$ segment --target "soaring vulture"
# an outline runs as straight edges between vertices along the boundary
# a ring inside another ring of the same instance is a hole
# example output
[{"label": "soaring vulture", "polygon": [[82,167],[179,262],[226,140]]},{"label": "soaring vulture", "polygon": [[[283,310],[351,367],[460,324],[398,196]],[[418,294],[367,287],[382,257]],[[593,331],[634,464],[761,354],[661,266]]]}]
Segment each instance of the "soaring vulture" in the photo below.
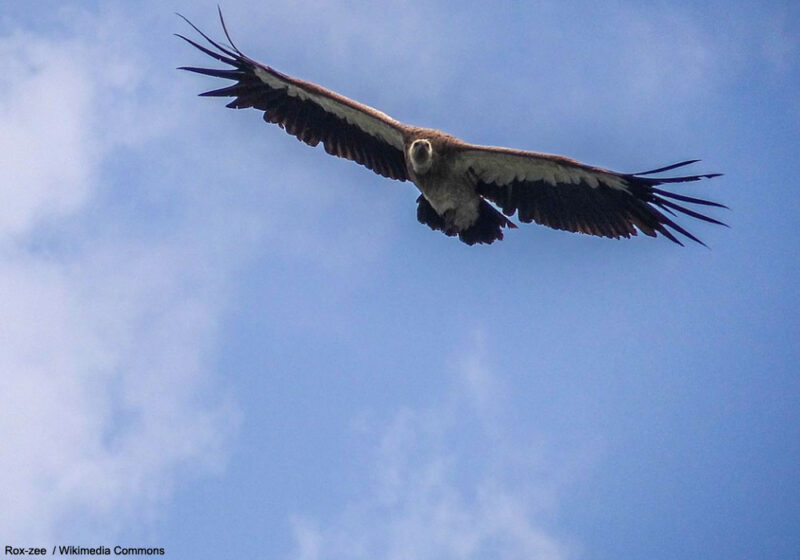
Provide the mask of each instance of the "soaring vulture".
[{"label": "soaring vulture", "polygon": [[244,55],[232,42],[220,10],[220,21],[229,46],[215,42],[187,19],[182,18],[209,43],[208,48],[180,34],[176,35],[217,61],[230,65],[230,70],[183,66],[179,69],[234,81],[233,85],[199,94],[214,97],[233,97],[227,108],[253,108],[264,112],[263,118],[313,147],[321,142],[329,154],[352,160],[385,177],[413,183],[419,190],[417,214],[418,221],[470,245],[503,239],[503,228],[518,227],[506,217],[515,215],[524,223],[536,222],[552,228],[611,238],[629,238],[639,231],[654,238],[659,234],[682,246],[676,233],[702,244],[700,240],[673,220],[677,212],[715,224],[726,225],[684,204],[725,208],[718,203],[663,190],[659,185],[695,181],[720,175],[716,173],[673,177],[653,176],[699,161],[690,160],[639,173],[621,173],[584,164],[562,156],[506,148],[469,144],[438,130],[406,125],[371,107],[364,105],[320,86],[289,76]]}]

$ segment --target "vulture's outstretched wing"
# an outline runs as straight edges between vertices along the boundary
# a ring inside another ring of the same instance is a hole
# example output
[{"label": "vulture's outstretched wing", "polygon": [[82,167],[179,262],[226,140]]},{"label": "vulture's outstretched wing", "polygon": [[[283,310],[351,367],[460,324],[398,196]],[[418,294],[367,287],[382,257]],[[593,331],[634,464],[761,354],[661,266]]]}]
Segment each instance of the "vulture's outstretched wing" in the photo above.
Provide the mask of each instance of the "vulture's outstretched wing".
[{"label": "vulture's outstretched wing", "polygon": [[628,238],[637,234],[637,230],[655,238],[659,233],[676,243],[683,245],[670,229],[702,244],[700,240],[673,220],[677,212],[715,224],[725,224],[677,202],[725,208],[723,204],[679,194],[657,188],[661,184],[695,181],[721,175],[716,173],[675,177],[657,178],[651,176],[696,162],[691,160],[644,172],[625,174],[590,166],[559,156],[501,148],[465,144],[459,151],[457,168],[473,177],[479,194],[498,205],[506,215],[511,216],[516,212],[520,221],[529,223],[533,221],[557,229],[613,238]]},{"label": "vulture's outstretched wing", "polygon": [[226,106],[232,108],[253,108],[264,111],[264,120],[278,125],[312,147],[322,142],[327,153],[355,161],[386,177],[401,180],[407,179],[404,155],[404,125],[381,112],[314,84],[293,78],[249,58],[233,45],[220,12],[220,19],[230,47],[224,46],[212,40],[188,20],[184,18],[216,51],[179,34],[177,36],[211,57],[232,67],[232,69],[217,69],[193,67],[180,67],[184,70],[235,81],[233,85],[199,94],[203,96],[235,98]]}]

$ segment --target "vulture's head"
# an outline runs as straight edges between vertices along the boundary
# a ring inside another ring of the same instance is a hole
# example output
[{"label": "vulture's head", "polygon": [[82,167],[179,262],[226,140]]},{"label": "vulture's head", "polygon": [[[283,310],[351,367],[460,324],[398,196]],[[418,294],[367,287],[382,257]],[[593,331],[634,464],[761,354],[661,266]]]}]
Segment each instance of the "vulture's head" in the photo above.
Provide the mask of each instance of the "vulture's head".
[{"label": "vulture's head", "polygon": [[430,141],[426,139],[418,139],[413,141],[409,149],[409,155],[412,167],[416,174],[425,174],[431,168],[433,161],[433,149]]}]

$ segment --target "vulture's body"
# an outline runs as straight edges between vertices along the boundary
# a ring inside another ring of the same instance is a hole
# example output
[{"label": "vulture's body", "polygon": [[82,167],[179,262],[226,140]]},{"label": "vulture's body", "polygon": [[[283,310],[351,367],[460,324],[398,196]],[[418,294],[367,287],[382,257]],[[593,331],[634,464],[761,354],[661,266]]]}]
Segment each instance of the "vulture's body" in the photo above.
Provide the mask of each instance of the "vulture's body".
[{"label": "vulture's body", "polygon": [[612,238],[628,238],[640,231],[649,236],[663,235],[680,245],[674,231],[700,243],[699,239],[669,218],[677,212],[715,224],[722,223],[675,201],[704,206],[724,207],[720,204],[659,189],[658,185],[707,179],[719,174],[661,177],[653,176],[697,161],[691,160],[641,173],[627,174],[589,166],[561,156],[496,147],[472,145],[437,130],[408,126],[377,110],[319,86],[286,75],[247,57],[234,46],[219,14],[230,47],[215,42],[190,23],[217,51],[209,49],[179,34],[181,38],[232,69],[185,67],[181,69],[234,81],[233,85],[201,94],[205,96],[234,98],[227,107],[263,110],[265,121],[275,123],[310,146],[322,143],[328,153],[354,161],[387,178],[412,182],[419,190],[417,217],[420,222],[470,244],[489,243],[503,238],[503,229],[518,227],[507,218],[515,214],[522,223],[534,221],[552,228]]}]

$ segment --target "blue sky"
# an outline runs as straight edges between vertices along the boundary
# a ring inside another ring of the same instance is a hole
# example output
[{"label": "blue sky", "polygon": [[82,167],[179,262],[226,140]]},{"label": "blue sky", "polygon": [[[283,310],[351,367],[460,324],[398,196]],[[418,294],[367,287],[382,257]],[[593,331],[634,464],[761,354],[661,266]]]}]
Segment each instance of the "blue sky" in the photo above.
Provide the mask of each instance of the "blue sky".
[{"label": "blue sky", "polygon": [[233,111],[196,93],[218,86],[214,79],[177,72],[175,67],[208,62],[170,34],[191,32],[172,12],[181,12],[216,38],[221,36],[214,2],[13,2],[0,8],[0,295],[0,497],[0,545],[163,546],[173,558],[397,559],[494,558],[558,559],[787,558],[800,556],[800,349],[798,149],[800,138],[800,11],[794,3],[640,2],[420,3],[228,2],[222,6],[236,44],[249,55],[292,75],[322,84],[412,124],[441,128],[468,141],[558,153],[621,171],[639,171],[698,156],[697,172],[725,172],[713,181],[687,185],[683,192],[724,202],[732,209],[714,214],[732,227],[685,222],[709,247],[678,247],[662,239],[602,240],[526,225],[490,247],[468,247],[416,223],[414,189],[300,144],[252,111]]}]

